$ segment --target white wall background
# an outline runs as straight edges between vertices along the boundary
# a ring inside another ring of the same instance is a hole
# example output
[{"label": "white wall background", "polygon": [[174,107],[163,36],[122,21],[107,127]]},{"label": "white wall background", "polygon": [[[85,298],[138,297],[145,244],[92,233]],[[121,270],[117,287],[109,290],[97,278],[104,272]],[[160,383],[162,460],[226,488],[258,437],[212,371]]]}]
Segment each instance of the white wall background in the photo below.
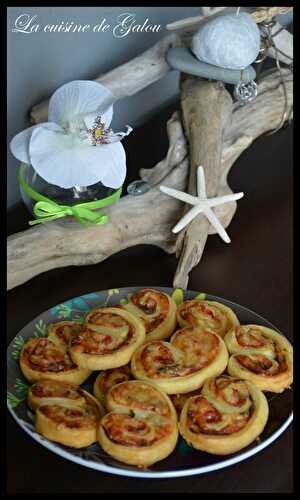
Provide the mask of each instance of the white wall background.
[{"label": "white wall background", "polygon": [[[61,85],[74,79],[93,79],[136,56],[148,48],[167,33],[166,24],[181,18],[199,14],[200,7],[25,7],[8,7],[8,53],[7,57],[8,119],[8,144],[15,134],[29,126],[28,113],[32,106],[51,95]],[[42,31],[28,34],[12,32],[16,18],[22,14],[37,15],[35,22],[42,26],[72,21],[76,24],[96,24],[105,18],[108,23],[114,26],[119,15],[126,12],[135,13],[137,23],[142,24],[147,17],[151,24],[162,24],[161,30],[156,33],[132,33],[123,38],[115,38],[111,31],[96,33],[90,31],[83,33],[46,33]],[[162,107],[175,100],[178,94],[178,72],[172,71],[165,77],[134,96],[120,101],[116,107],[113,128],[123,127],[127,122],[134,126],[138,126],[148,119]],[[17,173],[19,163],[8,150],[7,179],[8,209],[20,201]]]}]

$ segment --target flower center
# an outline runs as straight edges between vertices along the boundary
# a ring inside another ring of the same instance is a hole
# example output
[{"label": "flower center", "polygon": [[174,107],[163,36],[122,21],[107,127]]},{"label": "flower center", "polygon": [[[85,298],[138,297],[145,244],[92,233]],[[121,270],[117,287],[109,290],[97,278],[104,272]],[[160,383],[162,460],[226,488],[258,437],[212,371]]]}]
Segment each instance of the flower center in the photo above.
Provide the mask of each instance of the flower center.
[{"label": "flower center", "polygon": [[101,116],[97,116],[94,121],[94,122],[93,126],[86,131],[88,135],[89,140],[91,144],[95,146],[99,144],[106,144],[110,142],[108,136],[113,132],[111,128],[109,128],[105,129],[105,125],[101,120]]},{"label": "flower center", "polygon": [[94,134],[95,138],[99,138],[99,137],[103,136],[103,132],[100,128],[96,128],[94,132]]}]

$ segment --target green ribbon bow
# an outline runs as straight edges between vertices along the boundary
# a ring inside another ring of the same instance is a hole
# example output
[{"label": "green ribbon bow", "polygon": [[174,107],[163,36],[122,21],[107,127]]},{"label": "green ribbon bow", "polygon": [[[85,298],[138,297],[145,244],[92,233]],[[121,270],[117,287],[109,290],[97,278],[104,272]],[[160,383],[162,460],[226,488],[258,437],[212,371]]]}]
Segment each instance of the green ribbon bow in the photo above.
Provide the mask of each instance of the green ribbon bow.
[{"label": "green ribbon bow", "polygon": [[94,212],[90,209],[80,205],[70,206],[60,205],[52,201],[47,202],[45,201],[40,201],[35,204],[33,209],[34,213],[38,220],[28,222],[31,225],[46,222],[67,216],[74,216],[80,223],[85,224],[86,222],[90,222],[96,224],[103,224],[107,223],[108,218],[105,214],[101,214]]},{"label": "green ribbon bow", "polygon": [[26,183],[23,176],[27,165],[23,163],[20,168],[18,178],[20,185],[25,193],[33,200],[37,201],[33,208],[33,212],[37,219],[33,221],[29,221],[29,225],[33,225],[50,221],[67,216],[74,216],[79,223],[84,224],[90,223],[95,224],[106,224],[108,220],[107,215],[98,212],[94,212],[95,209],[102,208],[114,203],[121,197],[122,187],[110,196],[103,199],[90,202],[82,203],[71,206],[59,204],[35,191]]}]

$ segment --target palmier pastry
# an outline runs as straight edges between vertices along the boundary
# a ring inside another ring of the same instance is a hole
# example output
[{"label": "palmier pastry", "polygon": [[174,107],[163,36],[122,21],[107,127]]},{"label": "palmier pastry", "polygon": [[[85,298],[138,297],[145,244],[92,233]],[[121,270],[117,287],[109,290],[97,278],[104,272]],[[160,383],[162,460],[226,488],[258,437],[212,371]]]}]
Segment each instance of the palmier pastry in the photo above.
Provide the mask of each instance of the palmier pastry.
[{"label": "palmier pastry", "polygon": [[225,335],[232,327],[240,324],[238,319],[233,311],[228,307],[218,302],[206,300],[193,299],[183,302],[177,309],[177,321],[181,327],[192,326],[196,326],[205,331],[213,331],[223,338]]},{"label": "palmier pastry", "polygon": [[112,308],[101,308],[91,311],[87,316],[82,330],[79,335],[72,336],[69,348],[70,355],[73,361],[81,367],[92,370],[103,370],[115,368],[122,366],[128,363],[135,349],[145,341],[145,329],[143,323],[137,318],[130,313],[119,308],[110,307]]},{"label": "palmier pastry", "polygon": [[252,382],[223,375],[207,380],[203,386],[201,394],[188,399],[184,406],[180,417],[179,428],[180,433],[189,445],[199,450],[218,455],[224,455],[236,452],[252,443],[262,433],[268,418],[268,404],[265,396]]},{"label": "palmier pastry", "polygon": [[82,393],[78,390],[79,386],[70,383],[53,381],[53,380],[42,379],[35,383],[29,388],[27,396],[27,402],[30,408],[34,411],[40,406],[47,404],[63,404],[67,400],[73,406],[77,406],[82,407],[86,405],[86,400]]},{"label": "palmier pastry", "polygon": [[186,393],[178,394],[174,394],[170,395],[170,398],[173,404],[179,419],[182,410],[186,401],[191,397],[195,396],[201,393],[201,389],[197,389],[197,390]]},{"label": "palmier pastry", "polygon": [[119,368],[117,368],[100,372],[98,376],[96,377],[93,388],[94,396],[106,407],[106,396],[110,388],[117,384],[122,382],[127,381],[131,378],[131,374],[129,365],[126,365]]},{"label": "palmier pastry", "polygon": [[132,295],[129,300],[128,304],[122,305],[122,307],[142,320],[145,326],[146,332],[146,340],[163,339],[170,337],[175,329],[177,321],[176,318],[176,305],[172,298],[166,293],[152,289],[146,288],[148,289],[142,289]]},{"label": "palmier pastry", "polygon": [[243,325],[232,329],[227,334],[224,339],[231,355],[228,365],[228,374],[252,381],[263,391],[269,391],[279,393],[290,386],[293,380],[293,348],[289,342],[284,336],[269,328],[257,325]]},{"label": "palmier pastry", "polygon": [[67,348],[69,344],[72,335],[79,334],[82,328],[81,324],[75,321],[62,321],[54,323],[48,325],[48,338],[57,344],[63,346],[61,347]]},{"label": "palmier pastry", "polygon": [[109,411],[101,420],[98,431],[98,439],[101,446],[108,454],[124,463],[144,467],[150,466],[154,463],[167,457],[175,449],[178,437],[177,418],[175,410],[168,396],[151,384],[134,380],[118,384],[111,388],[107,395],[107,407]]},{"label": "palmier pastry", "polygon": [[227,365],[228,359],[228,353],[224,341],[216,333],[203,331],[197,327],[188,327],[177,331],[171,338],[170,342],[160,341],[151,341],[146,343],[136,350],[132,358],[131,365],[131,369],[135,378],[142,380],[150,380],[168,394],[179,394],[189,392],[198,389],[204,382],[207,378],[218,375],[224,371]]},{"label": "palmier pastry", "polygon": [[90,394],[84,390],[74,385],[64,383],[54,382],[50,380],[42,380],[33,385],[30,389],[28,395],[28,404],[36,410],[35,417],[35,427],[38,432],[48,439],[70,447],[79,448],[85,447],[90,445],[97,441],[97,427],[101,417],[105,414],[104,410],[100,403]]},{"label": "palmier pastry", "polygon": [[32,383],[42,379],[48,379],[67,382],[79,385],[87,379],[91,373],[89,369],[79,367],[73,362],[68,353],[66,347],[61,344],[53,342],[50,338],[34,338],[25,343],[22,349],[20,357],[20,367],[26,379]]}]

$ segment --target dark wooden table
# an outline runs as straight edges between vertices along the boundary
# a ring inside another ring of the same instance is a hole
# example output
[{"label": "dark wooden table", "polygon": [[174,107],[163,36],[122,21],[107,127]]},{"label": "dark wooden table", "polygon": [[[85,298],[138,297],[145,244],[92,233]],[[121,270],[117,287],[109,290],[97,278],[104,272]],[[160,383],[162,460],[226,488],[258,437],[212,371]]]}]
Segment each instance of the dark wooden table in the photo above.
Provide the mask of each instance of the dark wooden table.
[{"label": "dark wooden table", "polygon": [[[231,170],[230,183],[234,191],[245,191],[245,196],[239,203],[237,212],[228,230],[232,240],[230,245],[224,244],[218,236],[210,236],[200,264],[190,275],[189,289],[199,290],[224,297],[248,307],[265,317],[292,339],[292,128],[288,127],[273,135],[260,138],[244,153]],[[292,426],[277,441],[257,455],[232,467],[204,475],[176,479],[152,480],[127,478],[94,471],[75,464],[53,454],[28,437],[8,414],[7,419],[8,445],[7,449],[8,493],[137,493],[174,492],[203,493],[220,492],[279,493],[293,491],[292,474]],[[97,290],[127,286],[172,286],[172,280],[176,267],[176,258],[153,246],[138,246],[116,254],[98,265],[83,267],[70,267],[45,273],[18,287],[8,293],[8,328],[7,337],[8,343],[28,321],[52,306],[75,296]],[[166,120],[178,105],[174,104],[126,139],[125,145],[128,156],[128,182],[138,177],[138,168],[152,166],[164,156],[167,150]],[[8,214],[8,228],[10,234],[27,228],[28,214],[24,206],[18,206]]]}]

